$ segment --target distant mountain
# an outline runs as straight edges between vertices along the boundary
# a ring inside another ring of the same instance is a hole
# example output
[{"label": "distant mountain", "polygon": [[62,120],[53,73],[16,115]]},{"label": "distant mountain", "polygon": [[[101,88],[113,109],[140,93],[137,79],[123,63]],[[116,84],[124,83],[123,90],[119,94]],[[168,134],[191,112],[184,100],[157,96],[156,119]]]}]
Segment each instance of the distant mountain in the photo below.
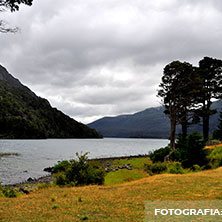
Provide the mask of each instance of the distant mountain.
[{"label": "distant mountain", "polygon": [[19,80],[14,78],[4,67],[0,65],[0,138],[12,138],[25,139],[46,138],[97,138],[102,137],[96,131],[83,124],[76,121],[55,108],[52,108],[49,102],[45,99],[39,97],[27,87],[22,84]]},{"label": "distant mountain", "polygon": [[[127,138],[131,137],[142,138],[169,138],[170,126],[169,118],[163,113],[164,109],[163,107],[158,107],[154,108],[149,108],[143,111],[134,114],[128,115],[122,115],[114,117],[104,117],[87,125],[95,129],[99,132],[105,137],[120,137]],[[219,112],[211,117],[210,122],[210,133],[212,133],[216,128],[218,124]],[[216,109],[220,112],[222,108],[222,100],[213,103],[212,108]],[[189,128],[189,131],[197,131],[201,132],[201,128],[200,123],[199,125],[195,125]],[[177,133],[181,132],[180,131],[180,127],[178,127]]]}]

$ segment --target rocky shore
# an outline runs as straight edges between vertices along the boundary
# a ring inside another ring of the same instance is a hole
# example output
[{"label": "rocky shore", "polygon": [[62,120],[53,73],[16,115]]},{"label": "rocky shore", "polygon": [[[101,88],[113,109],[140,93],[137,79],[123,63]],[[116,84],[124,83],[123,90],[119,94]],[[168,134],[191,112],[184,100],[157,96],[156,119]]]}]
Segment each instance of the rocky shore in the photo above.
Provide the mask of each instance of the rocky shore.
[{"label": "rocky shore", "polygon": [[[7,185],[4,185],[8,187],[17,188],[21,190],[19,191],[26,193],[26,191],[34,189],[37,185],[42,184],[50,184],[54,179],[54,178],[51,173],[53,169],[53,167],[46,167],[48,168],[44,168],[43,170],[50,173],[49,175],[40,177],[41,178],[28,178],[26,181],[19,183]],[[143,158],[149,156],[147,155],[129,155],[131,156],[112,157],[97,158],[89,159],[89,161],[95,161],[99,163],[101,167],[102,167],[108,172],[116,171],[120,169],[125,169],[132,170],[132,166],[130,164],[126,164],[112,167],[112,162],[115,160],[127,159],[138,158]]]}]

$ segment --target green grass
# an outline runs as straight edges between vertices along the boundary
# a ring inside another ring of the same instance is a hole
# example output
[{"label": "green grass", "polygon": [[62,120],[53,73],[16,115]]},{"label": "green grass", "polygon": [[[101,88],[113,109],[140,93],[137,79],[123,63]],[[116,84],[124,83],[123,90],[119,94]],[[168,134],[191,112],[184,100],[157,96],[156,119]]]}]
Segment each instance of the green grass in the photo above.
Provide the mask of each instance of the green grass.
[{"label": "green grass", "polygon": [[139,179],[146,177],[147,177],[150,175],[145,172],[137,169],[133,170],[122,169],[114,172],[110,172],[106,175],[105,180],[105,185],[111,185],[120,184],[122,183],[131,181]]},{"label": "green grass", "polygon": [[18,156],[21,154],[14,152],[8,152],[6,153],[0,153],[0,157],[11,156]]},{"label": "green grass", "polygon": [[119,169],[118,171],[110,172],[106,175],[105,180],[105,185],[112,185],[119,184],[135,180],[140,179],[146,177],[150,176],[149,175],[148,173],[144,171],[144,164],[146,164],[150,163],[150,159],[147,157],[136,158],[138,157],[134,158],[124,159],[116,159],[111,162],[109,160],[109,164],[110,162],[112,168],[116,168],[116,167],[125,165],[126,164],[131,164],[132,168],[132,170],[124,169]]},{"label": "green grass", "polygon": [[143,158],[139,158],[125,159],[113,160],[112,164],[114,165],[112,166],[117,166],[126,164],[128,163],[132,165],[133,169],[144,169],[144,164],[146,164],[150,162],[150,159],[147,157],[141,157]]}]

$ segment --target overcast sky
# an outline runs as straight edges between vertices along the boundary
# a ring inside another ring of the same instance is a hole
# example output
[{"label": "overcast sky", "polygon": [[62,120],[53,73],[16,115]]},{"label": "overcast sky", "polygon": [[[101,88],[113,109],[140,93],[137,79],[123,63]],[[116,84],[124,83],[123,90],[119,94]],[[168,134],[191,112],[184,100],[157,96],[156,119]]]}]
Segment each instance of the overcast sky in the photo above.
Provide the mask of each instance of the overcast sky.
[{"label": "overcast sky", "polygon": [[150,107],[159,106],[160,102],[156,96],[158,86],[161,80],[164,66],[174,60],[187,61],[197,66],[199,60],[206,56],[221,58],[222,48],[222,0],[64,0],[34,0],[32,7],[23,6],[17,13],[1,13],[0,18],[8,21],[11,27],[18,26],[22,31],[16,34],[0,34],[0,63],[7,68],[10,73],[38,95],[49,100],[52,106],[56,107],[75,119],[84,123],[88,123],[101,117],[137,112]]}]

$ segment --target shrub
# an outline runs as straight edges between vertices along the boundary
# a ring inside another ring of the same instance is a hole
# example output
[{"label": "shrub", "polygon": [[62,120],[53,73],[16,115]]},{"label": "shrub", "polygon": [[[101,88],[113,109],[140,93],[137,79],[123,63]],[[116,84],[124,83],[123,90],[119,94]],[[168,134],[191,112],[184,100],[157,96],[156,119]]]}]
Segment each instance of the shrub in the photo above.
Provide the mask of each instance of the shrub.
[{"label": "shrub", "polygon": [[52,172],[53,173],[57,173],[63,171],[64,171],[69,167],[71,166],[70,162],[66,160],[61,162],[60,162],[53,167]]},{"label": "shrub", "polygon": [[147,171],[150,175],[163,173],[164,172],[167,170],[167,162],[157,162],[155,163],[145,164],[145,171]]},{"label": "shrub", "polygon": [[184,170],[181,163],[179,162],[170,162],[167,167],[167,173],[178,174],[183,174],[184,172]]},{"label": "shrub", "polygon": [[54,202],[55,202],[57,198],[55,196],[51,196],[51,201]]},{"label": "shrub", "polygon": [[179,162],[157,162],[155,163],[145,164],[145,171],[149,173],[151,175],[164,173],[181,174],[185,173],[185,170],[183,168],[181,163]]},{"label": "shrub", "polygon": [[197,164],[193,165],[191,169],[193,170],[191,171],[197,172],[203,170],[203,167],[201,167]]},{"label": "shrub", "polygon": [[222,147],[217,147],[213,149],[207,157],[208,161],[209,159],[209,164],[212,169],[213,167],[213,169],[218,167],[221,166],[222,166]]},{"label": "shrub", "polygon": [[56,204],[52,206],[52,209],[57,209],[59,206],[59,204]]},{"label": "shrub", "polygon": [[63,161],[58,164],[54,167],[54,172],[56,172],[55,176],[56,178],[56,184],[59,185],[65,185],[70,184],[78,186],[78,185],[99,184],[103,184],[106,172],[99,165],[94,162],[89,162],[87,157],[88,153],[82,154],[84,155],[79,155],[77,152],[76,155],[78,159],[77,160],[73,159],[68,161]]},{"label": "shrub", "polygon": [[66,178],[66,176],[64,172],[57,172],[59,173],[55,174],[55,183],[58,185],[63,186],[67,184],[68,182]]},{"label": "shrub", "polygon": [[5,197],[12,198],[16,197],[16,193],[12,188],[6,187],[5,188],[1,188],[2,192]]},{"label": "shrub", "polygon": [[149,156],[151,160],[155,163],[156,162],[163,162],[165,157],[170,154],[170,147],[168,146],[164,148],[161,148],[150,153]]}]

